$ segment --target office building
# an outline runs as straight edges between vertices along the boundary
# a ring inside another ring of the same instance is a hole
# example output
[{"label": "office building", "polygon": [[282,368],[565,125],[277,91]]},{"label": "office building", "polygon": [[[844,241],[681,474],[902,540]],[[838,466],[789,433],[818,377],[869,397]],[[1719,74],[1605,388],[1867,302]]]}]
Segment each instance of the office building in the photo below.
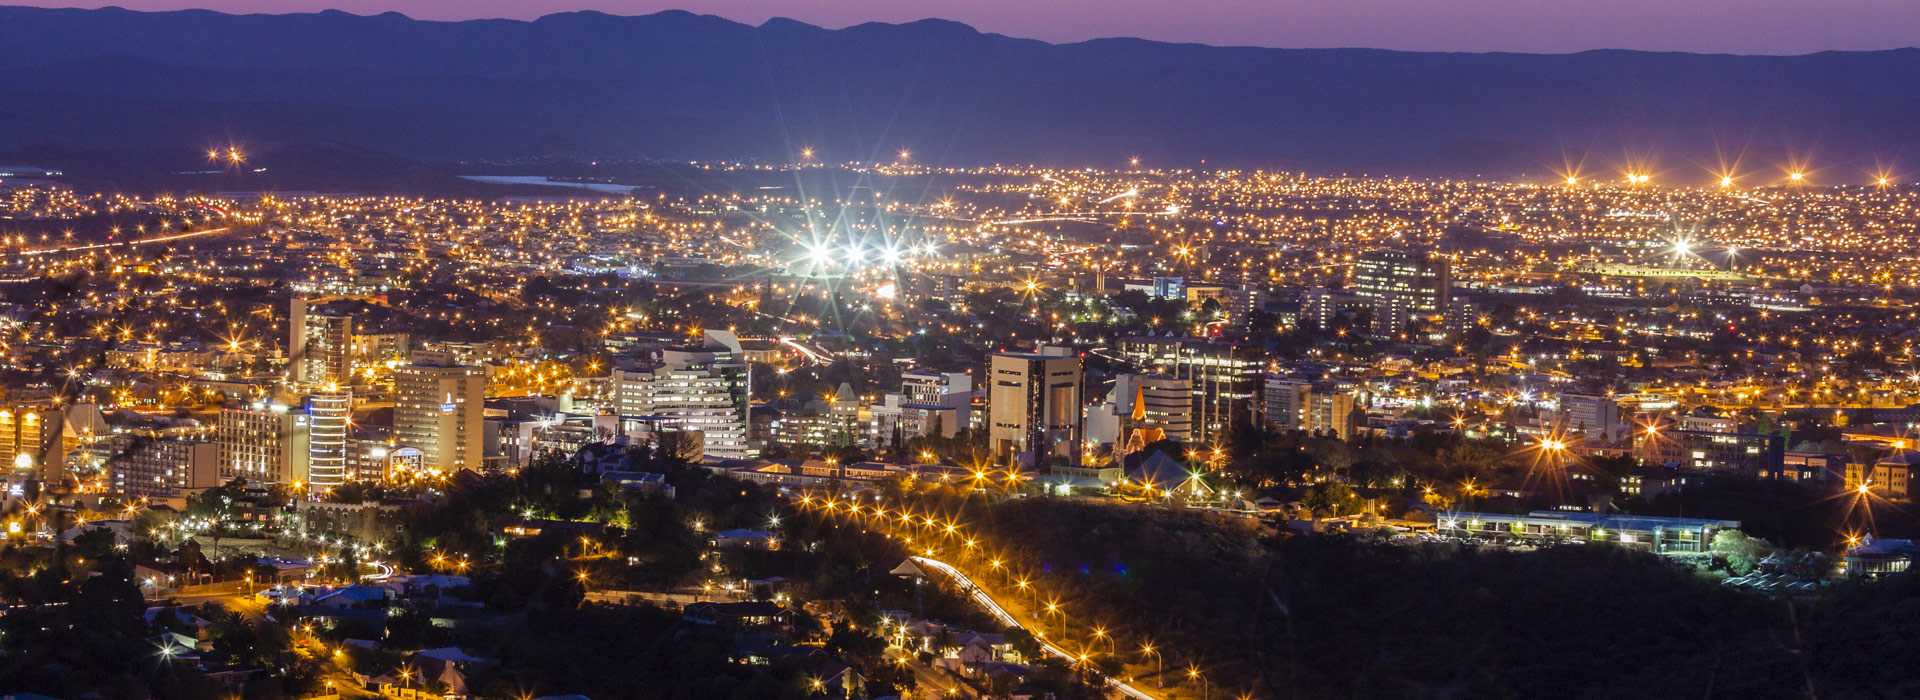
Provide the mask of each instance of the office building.
[{"label": "office building", "polygon": [[1810,451],[1792,450],[1784,453],[1782,466],[1779,472],[1771,474],[1762,474],[1763,478],[1773,478],[1790,481],[1814,483],[1834,483],[1842,481],[1847,469],[1848,455],[1831,453],[1815,450]]},{"label": "office building", "polygon": [[860,398],[844,381],[833,394],[824,398],[808,402],[803,410],[789,412],[775,420],[770,427],[773,441],[784,446],[816,449],[852,446],[869,447],[874,444],[873,427]]},{"label": "office building", "polygon": [[1254,420],[1257,409],[1256,399],[1262,388],[1262,376],[1266,365],[1264,356],[1253,350],[1229,343],[1188,343],[1183,345],[1169,373],[1173,378],[1187,380],[1192,398],[1192,422],[1191,441],[1199,443],[1209,443],[1223,439],[1233,426]]},{"label": "office building", "polygon": [[662,350],[658,361],[648,368],[615,370],[613,376],[615,404],[624,424],[644,420],[666,429],[700,433],[706,456],[735,459],[758,457],[759,449],[749,439],[750,365],[744,361],[744,350],[732,333],[708,330],[706,343],[698,348],[673,348]]},{"label": "office building", "polygon": [[309,415],[278,401],[262,400],[248,404],[224,406],[220,413],[215,442],[218,447],[218,475],[222,483],[239,477],[255,483],[301,483],[306,481],[309,455],[308,434]]},{"label": "office building", "polygon": [[60,436],[59,413],[40,406],[15,405],[0,409],[0,464],[8,468],[13,480],[50,478],[64,472],[65,451]]},{"label": "office building", "polygon": [[352,476],[349,466],[349,427],[351,422],[352,392],[336,387],[329,391],[316,392],[307,397],[305,409],[308,415],[308,481],[313,492],[320,493],[346,483]]},{"label": "office building", "polygon": [[1235,329],[1243,331],[1249,329],[1254,316],[1265,309],[1270,296],[1268,289],[1250,285],[1243,285],[1227,291],[1225,308],[1228,324]]},{"label": "office building", "polygon": [[1270,429],[1282,431],[1302,430],[1305,423],[1307,403],[1311,394],[1312,383],[1275,374],[1264,376],[1262,399],[1262,418]]},{"label": "office building", "polygon": [[1617,401],[1610,396],[1589,394],[1562,394],[1559,399],[1558,410],[1558,421],[1560,429],[1569,433],[1579,433],[1582,437],[1582,442],[1590,446],[1613,445],[1627,438],[1628,430]]},{"label": "office building", "polygon": [[1186,278],[1178,276],[1169,276],[1167,277],[1154,277],[1151,282],[1151,296],[1156,299],[1186,302],[1188,299]]},{"label": "office building", "polygon": [[443,353],[415,353],[411,363],[394,369],[394,440],[398,446],[419,450],[422,468],[449,474],[464,469],[479,470],[482,465],[484,441],[482,434],[486,372],[482,367],[454,364],[451,355]]},{"label": "office building", "polygon": [[1775,433],[1766,433],[1677,429],[1658,429],[1651,431],[1633,431],[1634,455],[1645,463],[1669,466],[1685,470],[1736,473],[1755,477],[1779,472],[1784,462],[1785,450],[1785,436]]},{"label": "office building", "polygon": [[394,331],[369,333],[357,327],[351,339],[352,347],[351,355],[355,362],[362,365],[391,362],[406,362],[411,354],[411,333]]},{"label": "office building", "polygon": [[1301,293],[1299,323],[1305,324],[1310,322],[1321,329],[1329,329],[1339,312],[1339,299],[1334,291],[1324,287],[1312,287]]},{"label": "office building", "polygon": [[1335,437],[1344,440],[1352,440],[1362,423],[1363,412],[1358,406],[1354,394],[1326,384],[1312,386],[1305,396],[1302,429],[1310,433]]},{"label": "office building", "polygon": [[1069,354],[996,353],[990,356],[987,373],[988,380],[989,446],[996,458],[1004,463],[1038,467],[1054,465],[1076,466],[1080,463],[1083,434],[1081,411],[1083,381],[1080,357]]},{"label": "office building", "polygon": [[1378,250],[1363,254],[1355,264],[1353,290],[1360,298],[1370,301],[1393,297],[1404,297],[1406,305],[1416,314],[1426,316],[1443,315],[1447,301],[1451,299],[1451,281],[1448,264],[1444,258],[1424,253],[1395,250]]},{"label": "office building", "polygon": [[1920,469],[1920,454],[1910,452],[1885,456],[1871,464],[1851,462],[1845,465],[1845,487],[1850,490],[1856,490],[1863,486],[1874,495],[1892,502],[1907,503],[1914,501],[1915,492],[1913,486],[1916,469]]},{"label": "office building", "polygon": [[964,411],[972,390],[971,379],[966,372],[939,372],[927,370],[909,370],[901,374],[901,391],[907,404],[922,405],[955,406]]},{"label": "office building", "polygon": [[1373,314],[1372,334],[1378,338],[1397,339],[1417,320],[1430,320],[1444,316],[1451,297],[1451,280],[1447,260],[1434,255],[1400,250],[1377,250],[1363,254],[1355,264],[1353,289],[1357,295],[1371,306]]},{"label": "office building", "polygon": [[910,370],[902,374],[900,393],[886,395],[880,404],[869,407],[874,443],[882,447],[892,445],[896,439],[933,436],[950,438],[971,426],[973,389],[970,375],[963,372],[939,372],[928,370]]},{"label": "office building", "polygon": [[1416,318],[1407,297],[1403,295],[1392,295],[1373,300],[1372,304],[1369,330],[1372,337],[1383,340],[1396,341],[1412,340],[1406,335],[1411,328]]},{"label": "office building", "polygon": [[1457,342],[1464,339],[1475,328],[1479,325],[1479,309],[1471,300],[1464,296],[1456,295],[1449,300],[1446,309],[1444,321],[1447,335]]},{"label": "office building", "polygon": [[213,442],[191,438],[136,434],[123,434],[116,437],[123,445],[119,453],[105,463],[115,492],[123,497],[154,500],[171,500],[184,505],[184,498],[194,492],[219,485],[218,468],[218,445]]},{"label": "office building", "polygon": [[314,303],[303,297],[296,297],[292,302],[289,320],[289,360],[291,381],[297,384],[316,385],[349,385],[352,379],[354,340],[354,317],[336,305]]},{"label": "office building", "polygon": [[1232,426],[1257,419],[1266,360],[1262,353],[1236,344],[1186,338],[1128,337],[1116,343],[1120,356],[1141,371],[1187,380],[1192,396],[1192,442],[1207,443],[1223,439]]}]

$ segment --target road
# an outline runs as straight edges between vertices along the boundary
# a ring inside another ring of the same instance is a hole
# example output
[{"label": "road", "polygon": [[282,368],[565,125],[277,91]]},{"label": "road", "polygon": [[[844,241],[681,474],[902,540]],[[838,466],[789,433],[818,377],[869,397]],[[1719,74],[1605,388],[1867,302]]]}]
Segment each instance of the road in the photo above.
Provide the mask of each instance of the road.
[{"label": "road", "polygon": [[158,604],[163,602],[174,605],[187,606],[196,606],[208,603],[216,603],[235,613],[250,619],[258,618],[266,613],[267,609],[265,602],[251,592],[245,584],[236,584],[232,586],[204,586],[191,593],[178,593],[150,599],[149,603]]},{"label": "road", "polygon": [[230,227],[214,228],[159,236],[141,239],[116,241],[23,251],[18,254],[22,257],[28,257],[122,247],[129,247],[172,242],[229,232]]},{"label": "road", "polygon": [[[953,579],[966,594],[1006,626],[1025,629],[1023,625],[1005,608],[987,594],[967,576],[956,568],[942,561],[922,556],[912,556],[911,560],[923,568],[937,571]],[[1105,682],[1108,687],[1121,695],[1139,700],[1156,700],[1153,696],[1138,688],[1115,678],[1108,677]],[[1077,657],[1066,650],[1036,635],[1043,650],[1073,664]]]}]

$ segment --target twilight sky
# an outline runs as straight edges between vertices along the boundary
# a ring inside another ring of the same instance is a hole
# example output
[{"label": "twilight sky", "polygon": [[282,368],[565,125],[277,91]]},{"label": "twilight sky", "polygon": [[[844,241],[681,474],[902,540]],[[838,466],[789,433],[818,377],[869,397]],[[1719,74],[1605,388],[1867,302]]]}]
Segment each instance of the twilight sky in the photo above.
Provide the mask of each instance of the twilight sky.
[{"label": "twilight sky", "polygon": [[23,0],[35,5],[89,7],[113,4],[140,10],[202,8],[233,12],[289,13],[332,8],[363,14],[395,10],[420,19],[531,18],[557,11],[592,9],[617,14],[644,14],[666,9],[685,9],[755,24],[777,15],[835,28],[868,21],[900,22],[934,16],[961,21],[986,31],[1058,42],[1119,35],[1214,44],[1289,47],[1368,47],[1412,50],[1562,52],[1602,48],[1744,53],[1791,54],[1833,49],[1881,49],[1920,45],[1920,0],[122,0],[112,3],[59,0]]}]

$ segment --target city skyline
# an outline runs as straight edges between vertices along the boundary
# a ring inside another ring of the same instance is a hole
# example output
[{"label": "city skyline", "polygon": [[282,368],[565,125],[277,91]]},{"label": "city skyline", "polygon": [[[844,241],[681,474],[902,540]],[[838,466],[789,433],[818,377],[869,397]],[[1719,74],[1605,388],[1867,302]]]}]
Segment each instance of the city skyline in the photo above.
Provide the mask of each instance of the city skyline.
[{"label": "city skyline", "polygon": [[[335,12],[281,15],[0,8],[0,328],[0,697],[152,699],[1309,700],[1364,697],[1882,698],[1913,688],[1911,614],[1920,586],[1920,113],[1920,49],[1742,56],[1626,51],[1526,54],[1219,47],[1131,40],[1054,45],[935,20],[832,28],[671,12],[449,22]],[[979,5],[701,1],[735,18],[795,13],[827,25],[950,9],[989,31],[1048,36],[1118,32],[1272,41],[1379,42],[1578,51],[1587,41],[1788,47],[1899,36],[1919,8],[1762,2],[1417,5],[1407,2]],[[541,13],[546,4],[351,1],[432,14]],[[226,9],[294,9],[306,1],[224,0]]]}]

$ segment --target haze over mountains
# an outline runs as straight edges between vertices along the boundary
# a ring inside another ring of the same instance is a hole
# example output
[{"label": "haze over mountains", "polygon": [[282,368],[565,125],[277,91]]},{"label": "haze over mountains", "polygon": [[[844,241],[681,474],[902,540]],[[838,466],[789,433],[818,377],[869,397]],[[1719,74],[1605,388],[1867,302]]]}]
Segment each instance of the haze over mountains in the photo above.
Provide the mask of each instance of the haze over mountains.
[{"label": "haze over mountains", "polygon": [[634,18],[575,12],[521,21],[424,22],[396,14],[228,15],[203,11],[155,13],[3,7],[0,24],[0,152],[38,154],[196,150],[215,144],[341,145],[418,161],[544,157],[786,160],[808,145],[830,161],[890,159],[904,147],[926,162],[1117,166],[1136,153],[1151,165],[1227,165],[1402,174],[1542,175],[1584,159],[1587,174],[1609,177],[1633,160],[1672,180],[1699,180],[1720,163],[1744,156],[1742,170],[1773,174],[1791,158],[1810,160],[1820,180],[1858,182],[1875,167],[1920,165],[1920,49],[1773,57],[1603,51],[1557,55],[1228,48],[1119,39],[1059,45],[988,34],[942,20],[830,30],[778,18],[758,27],[675,11]]}]

